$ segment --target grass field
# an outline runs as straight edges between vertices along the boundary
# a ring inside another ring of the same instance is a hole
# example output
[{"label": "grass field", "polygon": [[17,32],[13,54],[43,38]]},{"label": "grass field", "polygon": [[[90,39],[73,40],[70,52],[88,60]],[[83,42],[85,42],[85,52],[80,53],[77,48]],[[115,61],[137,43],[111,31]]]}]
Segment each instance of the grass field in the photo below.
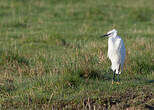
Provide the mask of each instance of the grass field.
[{"label": "grass field", "polygon": [[[151,106],[154,106],[154,9],[154,0],[81,0],[0,0],[0,81],[0,108],[5,109],[77,109],[81,110],[90,109],[123,109],[147,109]],[[114,28],[117,28],[119,34],[124,41],[126,49],[126,60],[123,73],[120,75],[121,81],[121,85],[112,85],[112,72],[109,72],[110,62],[107,58],[107,39],[101,39],[99,36]]]}]

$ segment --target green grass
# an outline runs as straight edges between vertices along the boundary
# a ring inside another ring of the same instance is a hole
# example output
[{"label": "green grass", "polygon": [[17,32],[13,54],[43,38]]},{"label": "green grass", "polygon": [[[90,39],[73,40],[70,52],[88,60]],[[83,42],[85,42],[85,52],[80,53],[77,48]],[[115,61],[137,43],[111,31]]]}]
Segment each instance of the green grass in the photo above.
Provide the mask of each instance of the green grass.
[{"label": "green grass", "polygon": [[[49,109],[53,108],[58,109],[78,109],[106,108],[113,109],[113,104],[120,109],[125,109],[130,107],[143,108],[145,104],[153,105],[154,94],[154,22],[154,13],[153,0],[140,0],[136,1],[132,0],[127,1],[123,0],[51,0],[1,0],[0,3],[0,82],[0,109]],[[100,36],[113,28],[117,28],[119,35],[124,39],[126,50],[126,60],[124,68],[124,72],[120,75],[122,84],[118,85],[111,85],[112,73],[109,72],[110,62],[107,58],[107,39],[101,39]]]}]

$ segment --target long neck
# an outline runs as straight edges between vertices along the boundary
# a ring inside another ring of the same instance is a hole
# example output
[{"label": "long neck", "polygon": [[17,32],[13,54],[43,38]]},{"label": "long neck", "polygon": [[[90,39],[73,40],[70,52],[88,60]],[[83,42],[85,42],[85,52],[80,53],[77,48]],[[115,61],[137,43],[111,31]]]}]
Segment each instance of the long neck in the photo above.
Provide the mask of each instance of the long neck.
[{"label": "long neck", "polygon": [[117,33],[114,33],[113,36],[114,39],[117,35]]},{"label": "long neck", "polygon": [[117,35],[117,33],[114,33],[111,38],[110,36],[108,39],[109,43],[110,42],[114,43],[116,39]]}]

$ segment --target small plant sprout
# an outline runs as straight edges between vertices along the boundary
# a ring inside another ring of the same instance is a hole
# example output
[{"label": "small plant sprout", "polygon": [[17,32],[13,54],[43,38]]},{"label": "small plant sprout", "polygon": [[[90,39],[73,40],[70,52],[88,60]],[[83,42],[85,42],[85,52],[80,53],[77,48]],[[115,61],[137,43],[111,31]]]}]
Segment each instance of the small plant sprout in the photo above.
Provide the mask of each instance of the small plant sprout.
[{"label": "small plant sprout", "polygon": [[123,67],[125,59],[125,48],[124,43],[120,36],[117,35],[117,31],[118,30],[114,29],[110,31],[106,34],[100,37],[108,37],[108,52],[107,56],[110,60],[112,64],[111,67],[111,68],[113,72],[113,77],[112,84],[114,84],[115,80],[117,84],[120,84],[119,73],[120,75],[123,70]]}]

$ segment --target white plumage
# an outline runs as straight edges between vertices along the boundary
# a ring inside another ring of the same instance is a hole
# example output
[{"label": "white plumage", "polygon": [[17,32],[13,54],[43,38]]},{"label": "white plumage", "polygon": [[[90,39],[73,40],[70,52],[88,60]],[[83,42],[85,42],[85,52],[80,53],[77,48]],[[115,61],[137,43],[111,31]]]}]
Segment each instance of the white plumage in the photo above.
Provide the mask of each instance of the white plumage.
[{"label": "white plumage", "polygon": [[117,30],[114,29],[108,32],[108,33],[104,35],[104,37],[107,36],[108,38],[108,53],[107,55],[108,57],[111,61],[112,65],[111,66],[112,71],[113,69],[114,74],[113,81],[115,78],[115,74],[119,74],[118,75],[123,71],[123,67],[125,59],[125,48],[124,43],[120,36],[117,35]]},{"label": "white plumage", "polygon": [[[114,34],[110,34],[108,40],[108,56],[111,61],[112,65],[111,64],[111,68],[114,72],[116,69],[116,72],[114,73],[119,74],[122,72],[125,58],[125,48],[123,40],[122,41],[121,37],[117,36],[117,31],[115,29],[110,32],[108,33],[112,33]],[[119,71],[120,70],[122,71]]]}]

